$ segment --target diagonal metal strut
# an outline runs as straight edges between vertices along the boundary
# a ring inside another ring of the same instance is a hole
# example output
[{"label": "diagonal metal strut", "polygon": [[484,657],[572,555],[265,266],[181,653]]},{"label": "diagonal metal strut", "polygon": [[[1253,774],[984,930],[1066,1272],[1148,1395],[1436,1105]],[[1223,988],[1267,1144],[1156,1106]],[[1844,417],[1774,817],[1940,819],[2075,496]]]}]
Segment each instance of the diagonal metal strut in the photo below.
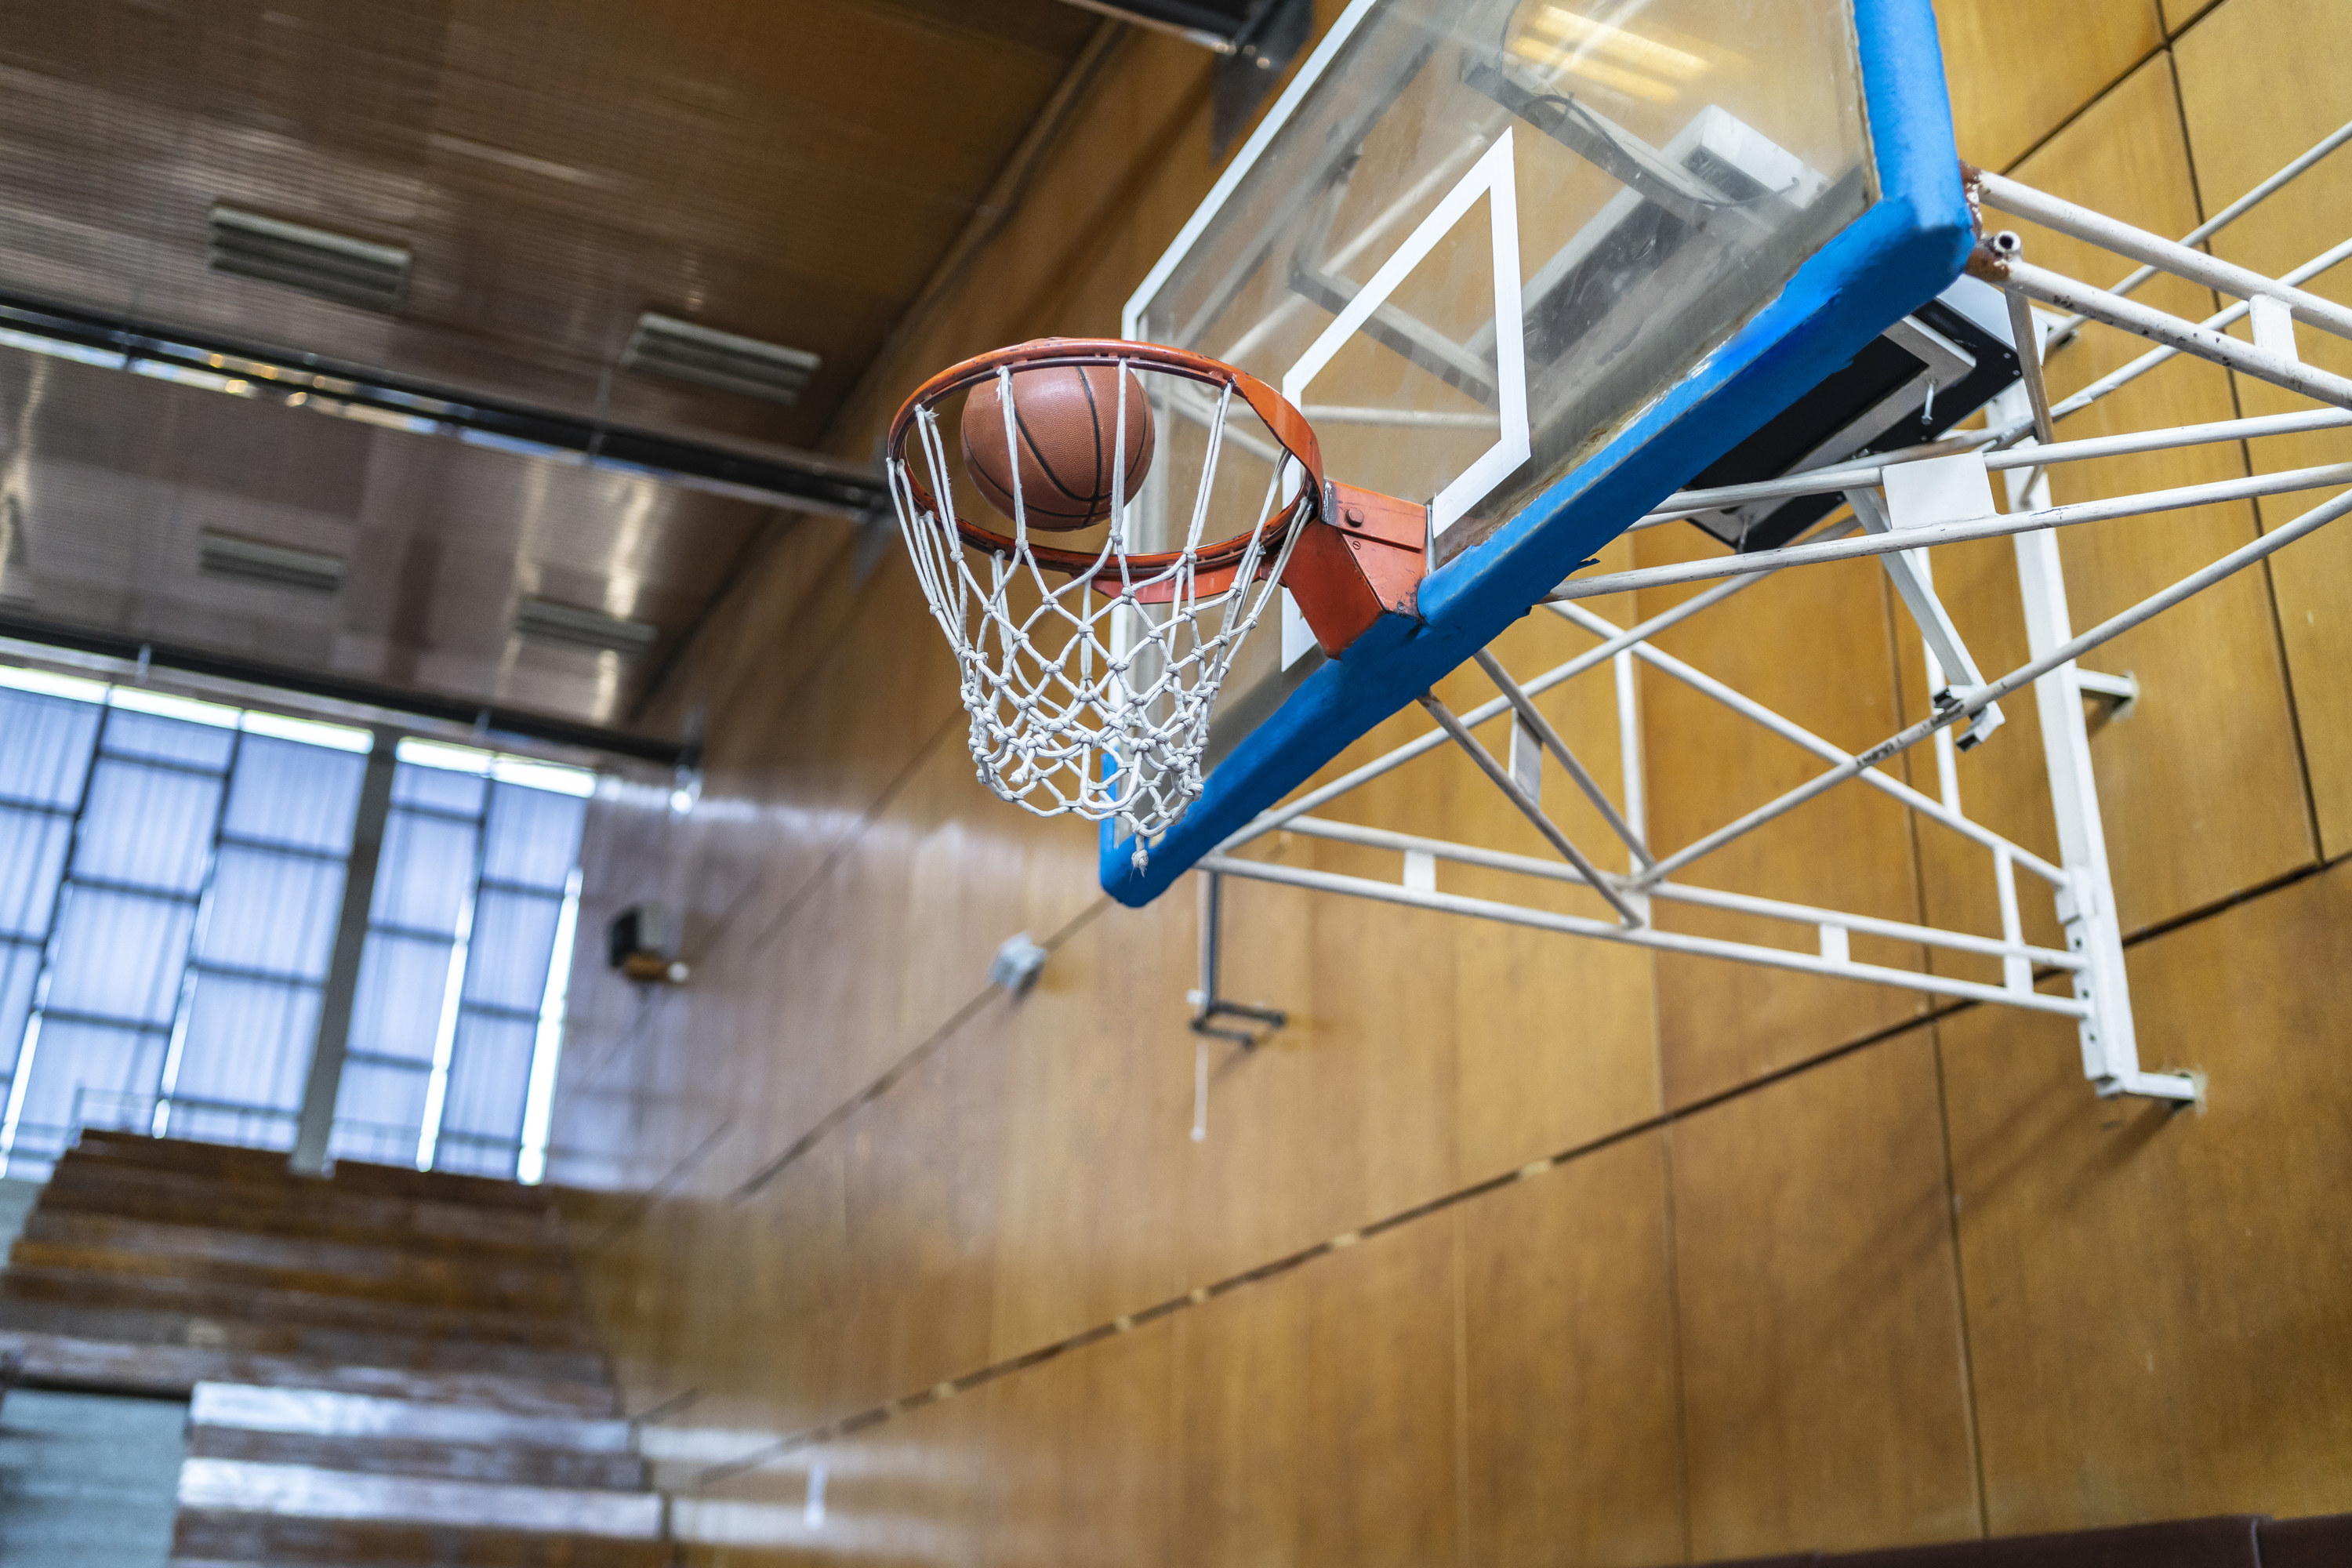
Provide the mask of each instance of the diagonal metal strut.
[{"label": "diagonal metal strut", "polygon": [[1626,928],[1641,928],[1648,923],[1637,909],[1543,812],[1540,807],[1445,705],[1432,693],[1423,692],[1417,700],[1438,724],[1586,880],[1617,911]]},{"label": "diagonal metal strut", "polygon": [[1504,668],[1489,648],[1481,648],[1475,657],[1521,720],[1597,809],[1612,831],[1626,844],[1645,869],[1655,863],[1643,837],[1624,817],[1514,679]]}]

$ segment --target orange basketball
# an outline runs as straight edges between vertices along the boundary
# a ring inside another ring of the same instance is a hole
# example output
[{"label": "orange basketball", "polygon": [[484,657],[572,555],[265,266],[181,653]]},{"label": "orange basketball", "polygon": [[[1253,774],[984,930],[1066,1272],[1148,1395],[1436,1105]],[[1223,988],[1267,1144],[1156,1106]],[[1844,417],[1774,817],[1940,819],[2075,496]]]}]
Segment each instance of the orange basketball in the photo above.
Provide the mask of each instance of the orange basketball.
[{"label": "orange basketball", "polygon": [[[1094,364],[1016,368],[1009,377],[1014,413],[1013,438],[1008,444],[997,378],[982,381],[968,393],[961,421],[962,447],[969,471],[988,502],[1007,517],[1013,516],[1013,458],[1017,452],[1022,503],[1030,527],[1045,531],[1073,531],[1106,520],[1113,508],[1115,473],[1120,460],[1120,393],[1113,365]],[[1130,500],[1149,470],[1154,447],[1154,424],[1140,379],[1129,374],[1124,403],[1124,480],[1118,493]]]}]

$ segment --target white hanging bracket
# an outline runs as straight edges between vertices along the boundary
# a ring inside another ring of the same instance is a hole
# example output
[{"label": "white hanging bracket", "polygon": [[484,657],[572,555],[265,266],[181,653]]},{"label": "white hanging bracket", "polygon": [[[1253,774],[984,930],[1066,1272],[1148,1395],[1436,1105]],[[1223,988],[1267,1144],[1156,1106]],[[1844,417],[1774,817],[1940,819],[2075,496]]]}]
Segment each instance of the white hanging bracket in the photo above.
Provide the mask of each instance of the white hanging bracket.
[{"label": "white hanging bracket", "polygon": [[[1886,468],[1882,489],[1851,489],[1846,495],[1865,532],[1883,534],[1939,523],[1972,521],[1991,516],[1995,509],[1982,454],[1969,452]],[[1951,701],[1954,683],[1966,689],[1983,685],[1983,677],[1948,613],[1935,593],[1925,551],[1906,551],[1879,557],[1920,632],[1935,668],[1934,695],[1939,707]],[[1963,751],[1982,742],[2005,721],[1998,704],[1988,706],[1958,739]]]},{"label": "white hanging bracket", "polygon": [[[2070,660],[2037,679],[2034,689],[2062,862],[2069,880],[2055,893],[2055,907],[2070,952],[2085,961],[2072,975],[2074,996],[2086,1007],[2078,1026],[2084,1071],[2102,1098],[2131,1093],[2185,1103],[2200,1100],[2199,1085],[2188,1073],[2146,1073],[2140,1065],[2083,699],[2113,692],[2115,678],[2090,676]],[[2074,636],[2055,532],[2039,530],[2013,536],[2030,651],[2038,658],[2067,643]],[[2008,474],[2012,508],[2049,505],[2047,470],[2035,468]],[[2004,391],[1990,411],[1996,421],[2026,414],[2027,395],[2022,386]]]}]

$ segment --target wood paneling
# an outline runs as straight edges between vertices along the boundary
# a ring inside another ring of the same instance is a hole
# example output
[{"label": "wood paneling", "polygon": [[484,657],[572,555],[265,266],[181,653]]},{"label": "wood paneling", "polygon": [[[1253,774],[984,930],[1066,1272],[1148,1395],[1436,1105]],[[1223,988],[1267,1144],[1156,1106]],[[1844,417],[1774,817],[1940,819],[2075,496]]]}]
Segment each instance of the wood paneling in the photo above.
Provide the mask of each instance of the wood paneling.
[{"label": "wood paneling", "polygon": [[[1890,650],[1890,596],[1878,563],[1860,560],[1777,574],[1664,633],[1660,647],[1850,752],[1874,744],[1901,727]],[[1659,1037],[1666,1104],[1683,1105],[1917,1015],[1924,1004],[1916,994],[1839,979],[1818,979],[1704,958],[1661,952],[1657,959]],[[1900,804],[1862,783],[1848,783],[1688,867],[1677,880],[1900,921],[1916,921],[1919,909],[1911,826]],[[1652,803],[1653,847],[1662,854],[1684,847],[1829,769],[1829,763],[1654,667],[1643,668],[1641,700]],[[1655,913],[1662,929],[1812,951],[1818,939],[1812,929],[1662,902]],[[1638,534],[1643,564],[1696,557],[1715,550],[1692,528]],[[1857,938],[1855,958],[1902,968],[1920,966],[1916,947]],[[1641,616],[1654,616],[1690,595],[1677,590],[1642,594]]]},{"label": "wood paneling", "polygon": [[1678,1561],[1686,1549],[1664,1135],[1649,1134],[1514,1184],[1463,1209],[1466,1455],[1465,1562],[1493,1568],[1527,1568],[1566,1562],[1599,1568]]},{"label": "wood paneling", "polygon": [[1176,1489],[1174,1339],[1172,1326],[1163,1321],[1105,1342],[1088,1352],[1062,1357],[987,1389],[990,1485],[982,1496],[978,1552],[964,1559],[1022,1568],[1167,1560]]},{"label": "wood paneling", "polygon": [[2026,0],[1937,0],[1936,10],[1943,45],[1958,147],[1963,157],[1987,167],[2004,169],[2158,46],[2162,38],[2155,0],[2078,0],[2055,7]]},{"label": "wood paneling", "polygon": [[[1461,1180],[1476,1181],[1619,1130],[1661,1110],[1654,963],[1648,951],[1496,924],[1455,920],[1452,927],[1455,1026],[1455,1127]],[[1613,669],[1605,665],[1536,698],[1536,704],[1621,811],[1625,805]],[[1485,780],[1453,758],[1449,797],[1384,820],[1442,836],[1459,828],[1474,842],[1550,860],[1557,855]],[[1522,683],[1592,647],[1596,639],[1553,615],[1538,613],[1517,623],[1493,647],[1502,666]],[[1602,868],[1632,869],[1632,857],[1561,770],[1545,760],[1539,804],[1566,834]],[[1612,918],[1597,898],[1554,882],[1441,866],[1440,889],[1597,918]],[[1465,706],[1490,699],[1493,689],[1474,666],[1441,687],[1448,701]],[[1636,614],[1629,598],[1586,601],[1592,612],[1623,624]],[[1632,542],[1625,540],[1602,550],[1602,570],[1633,565]],[[1508,727],[1497,721],[1478,737],[1500,758],[1508,759]]]},{"label": "wood paneling", "polygon": [[1671,1131],[1675,1268],[1693,1559],[1702,1561],[1802,1549],[1853,1549],[1954,1539],[1980,1533],[1933,1040],[1922,1028],[1681,1121]]},{"label": "wood paneling", "polygon": [[1941,1023],[1963,1272],[1990,1523],[1996,1534],[2240,1510],[2288,1515],[2352,1510],[2352,1120],[2338,1069],[2352,1038],[2338,981],[2352,969],[2352,867],[2340,866],[2132,949],[2127,964],[2143,1060],[2210,1073],[2210,1110],[2173,1112],[2147,1101],[2097,1101],[2082,1093],[2073,1029],[2020,1014],[1982,1010]]},{"label": "wood paneling", "polygon": [[[2176,51],[2183,113],[2205,203],[2216,210],[2260,183],[2352,115],[2343,87],[2352,70],[2352,36],[2328,0],[2231,0],[2184,37]],[[2331,858],[2352,850],[2352,696],[2342,673],[2352,667],[2352,615],[2346,614],[2344,587],[2352,582],[2352,531],[2334,525],[2272,559],[2270,573],[2323,846]],[[2352,203],[2352,153],[2340,150],[2210,241],[2215,254],[2275,278],[2343,240],[2342,215]],[[2352,437],[2341,430],[2258,441],[2250,450],[2257,472],[2352,460]],[[2301,356],[2338,374],[2352,374],[2352,343],[2305,327],[2296,333]],[[2250,378],[2236,377],[2236,395],[2248,415],[2309,406],[2308,402]],[[2259,503],[2263,526],[2274,529],[2326,498],[2324,491],[2266,498]],[[2352,272],[2339,266],[2304,286],[2329,298],[2352,300]]]},{"label": "wood paneling", "polygon": [[[2099,729],[2091,745],[2121,921],[2126,931],[2146,928],[2305,865],[2314,854],[2293,722],[2265,577],[2251,571],[2229,579],[2086,657],[2086,668],[2137,676],[2144,695],[2131,716]],[[2200,219],[2167,57],[2151,61],[2025,163],[2021,179],[2160,233],[2187,233]],[[2254,537],[2252,507],[2235,503],[2066,529],[2058,541],[2074,626],[2086,629]],[[2010,724],[1958,763],[1963,806],[1982,822],[2047,856],[2055,846],[2032,701],[2022,693],[2005,706]],[[1939,552],[1937,587],[1988,675],[2027,658],[2012,545],[1996,542]],[[2070,438],[2234,416],[2227,373],[2179,358],[2064,422],[2060,435]],[[2242,447],[2231,444],[2056,467],[2051,485],[2057,502],[2227,479],[2245,473]],[[1954,836],[1921,828],[1930,917],[1998,931],[1989,857]],[[2050,360],[2053,393],[2061,396],[2139,355],[2146,341],[2094,326]],[[2111,283],[2132,268],[2109,254],[2021,223],[2029,257],[2073,275]],[[2200,320],[2217,308],[2209,291],[2160,277],[2137,293],[2149,303]],[[1926,689],[1916,629],[1899,619],[1906,718],[1924,713]],[[2021,902],[2043,940],[2056,935],[2042,885],[2021,877]],[[1981,967],[1946,960],[1946,970],[1986,978]],[[1914,764],[1933,778],[1928,747]]]},{"label": "wood paneling", "polygon": [[1187,1277],[1211,1282],[1358,1226],[1453,1186],[1457,1171],[1453,1134],[1453,1035],[1444,1019],[1452,1000],[1453,932],[1441,914],[1386,909],[1377,921],[1297,889],[1261,886],[1230,887],[1226,904],[1229,990],[1237,998],[1265,998],[1289,1012],[1291,1024],[1246,1054],[1211,1042],[1212,1077],[1205,1142],[1194,1147],[1188,1206]]},{"label": "wood paneling", "polygon": [[1300,1561],[1303,1512],[1298,1477],[1307,1447],[1307,1288],[1300,1271],[1294,1270],[1258,1285],[1233,1292],[1177,1318],[1175,1328],[1180,1346],[1181,1408],[1180,1534],[1171,1562],[1233,1564],[1234,1568],[1283,1568]]},{"label": "wood paneling", "polygon": [[2159,0],[2159,8],[2168,34],[2177,36],[2217,5],[2220,0]]},{"label": "wood paneling", "polygon": [[1163,1005],[1192,984],[1192,912],[1180,896],[1141,911],[1114,910],[1090,921],[1048,962],[1052,978],[1008,1014],[1004,1028],[1004,1135],[995,1152],[1002,1164],[1003,1211],[992,1238],[998,1250],[993,1339],[996,1356],[1015,1354],[1164,1300],[1182,1289],[1183,1195],[1192,1160],[1193,1040],[1180,1012]]},{"label": "wood paneling", "polygon": [[1454,1561],[1457,1548],[1459,1468],[1457,1325],[1457,1229],[1451,1215],[1400,1228],[1323,1258],[1305,1268],[1307,1395],[1297,1484],[1300,1494],[1299,1558],[1307,1563],[1398,1567]]}]

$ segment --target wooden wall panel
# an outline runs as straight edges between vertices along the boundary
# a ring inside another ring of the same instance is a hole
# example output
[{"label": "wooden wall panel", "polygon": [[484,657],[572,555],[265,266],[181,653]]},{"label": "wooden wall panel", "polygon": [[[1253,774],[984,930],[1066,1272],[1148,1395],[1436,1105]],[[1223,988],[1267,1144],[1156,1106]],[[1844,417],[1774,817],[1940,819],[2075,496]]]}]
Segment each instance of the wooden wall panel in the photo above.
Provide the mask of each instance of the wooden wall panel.
[{"label": "wooden wall panel", "polygon": [[1679,1121],[1671,1131],[1675,1268],[1693,1559],[1702,1561],[1807,1549],[1844,1550],[1963,1538],[1980,1532],[1933,1040],[1922,1028]]},{"label": "wooden wall panel", "polygon": [[[1203,1282],[1655,1114],[1659,1091],[1647,953],[1577,939],[1228,879],[1226,994],[1286,1009],[1291,1023],[1252,1052],[1214,1044],[1208,1137],[1197,1152],[1190,1278]],[[1465,757],[1449,748],[1414,761],[1331,807],[1327,816],[1412,832],[1456,834],[1468,841],[1553,861],[1551,848]],[[1538,699],[1580,758],[1615,793],[1620,774],[1613,681],[1606,667]],[[1591,892],[1525,878],[1440,866],[1440,890],[1515,900],[1596,917],[1606,909]],[[1247,852],[1394,885],[1402,875],[1402,857],[1286,834]],[[1499,645],[1505,667],[1528,679],[1592,646],[1593,638],[1549,616],[1526,620]],[[1606,864],[1627,864],[1598,814],[1555,768],[1548,770],[1542,803],[1565,831]],[[1389,721],[1323,771],[1332,778],[1432,727],[1417,708]],[[1439,683],[1441,700],[1463,712],[1495,695],[1474,667]],[[1507,753],[1507,726],[1486,724],[1477,738],[1498,756]]]},{"label": "wooden wall panel", "polygon": [[[1648,951],[1481,921],[1452,921],[1456,1000],[1456,1135],[1462,1180],[1478,1180],[1562,1151],[1655,1114],[1661,1106],[1653,960]],[[1535,698],[1538,707],[1621,812],[1625,808],[1614,670],[1606,664]],[[1487,782],[1449,757],[1452,793],[1444,802],[1418,803],[1413,814],[1377,818],[1404,830],[1449,836],[1458,826],[1470,841],[1554,862],[1558,855]],[[1523,683],[1591,648],[1598,639],[1554,615],[1537,611],[1517,623],[1493,646],[1499,663]],[[1439,889],[1613,921],[1614,914],[1591,893],[1528,878],[1441,866]],[[1564,773],[1547,759],[1542,770],[1540,805],[1566,835],[1604,869],[1633,869],[1633,857]],[[1488,700],[1496,692],[1474,665],[1441,685],[1442,697],[1458,709]],[[1622,626],[1636,614],[1629,597],[1585,602],[1593,612]],[[1496,721],[1478,732],[1483,743],[1507,763],[1509,725]],[[1603,549],[1601,570],[1621,569],[1634,563],[1631,540]]]},{"label": "wooden wall panel", "polygon": [[1966,158],[1988,168],[2005,169],[2064,120],[2160,45],[2162,37],[2155,0],[2079,0],[2055,7],[2024,0],[1937,0],[1935,7],[1942,40],[1959,152]]},{"label": "wooden wall panel", "polygon": [[[2265,578],[2249,571],[2094,651],[2085,668],[2137,676],[2144,694],[2133,713],[2094,734],[2093,754],[2121,920],[2127,931],[2170,919],[2307,863],[2314,852],[2294,723]],[[2167,57],[2158,57],[2109,93],[2024,163],[2021,179],[2162,233],[2187,233],[2200,218]],[[2254,537],[2251,506],[2236,504],[2070,528],[2059,537],[2072,618],[2080,631]],[[2023,693],[2003,704],[2010,723],[1958,763],[1963,805],[1981,821],[2046,857],[2055,847],[2034,705]],[[2012,545],[1996,542],[1939,552],[1937,588],[1989,676],[2027,658]],[[2233,417],[2236,411],[2225,372],[2179,359],[2063,422],[2063,437]],[[2237,444],[2057,467],[2051,484],[2057,502],[2225,479],[2246,472]],[[1954,836],[1921,826],[1929,917],[1999,931],[1988,855]],[[2095,327],[2051,359],[2053,395],[2062,395],[2138,355],[2146,342]],[[2112,282],[2131,267],[2087,246],[2021,224],[2029,257],[2074,275]],[[1927,694],[1916,627],[1897,616],[1906,720],[1925,713]],[[2200,318],[2216,308],[2210,292],[2160,278],[2139,291],[2152,304]],[[2043,885],[2021,879],[2021,903],[2042,940],[2056,937]],[[1979,963],[1945,958],[1942,971],[1992,979]],[[1932,750],[1919,748],[1914,773],[1932,789]]]},{"label": "wooden wall panel", "polygon": [[[1002,1273],[1019,1255],[1007,1242],[1006,1151],[1014,1121],[1013,1077],[1006,1058],[1021,1026],[1011,1014],[997,1010],[971,1027],[963,1049],[936,1053],[911,1070],[887,1099],[857,1113],[843,1130],[843,1237],[849,1271],[834,1334],[833,1415],[917,1392],[993,1360],[991,1334]],[[775,1247],[776,1239],[745,1235],[744,1245]],[[805,1334],[804,1326],[777,1324],[788,1333]],[[776,1258],[779,1269],[793,1266],[788,1254]]]},{"label": "wooden wall panel", "polygon": [[845,1152],[830,1149],[804,1163],[749,1203],[723,1194],[705,1200],[692,1268],[665,1263],[663,1239],[685,1233],[675,1205],[649,1214],[625,1243],[637,1251],[638,1278],[630,1296],[627,1342],[650,1346],[659,1359],[631,1383],[633,1413],[690,1395],[693,1402],[678,1416],[681,1430],[743,1431],[754,1436],[698,1449],[667,1479],[676,1481],[757,1446],[760,1435],[780,1435],[823,1422],[842,1395],[855,1392],[856,1352],[845,1331],[859,1282],[847,1222]]},{"label": "wooden wall panel", "polygon": [[988,1453],[978,1468],[984,1479],[977,1530],[960,1543],[956,1554],[963,1562],[1036,1568],[1167,1561],[1176,1522],[1177,1480],[1175,1340],[1172,1323],[1148,1325],[948,1403],[983,1399],[988,1403]]},{"label": "wooden wall panel", "polygon": [[[2352,69],[2352,41],[2336,7],[2323,0],[2231,0],[2183,37],[2176,53],[2183,110],[2200,185],[2209,206],[2218,208],[2249,190],[2352,116],[2343,86]],[[2352,583],[2352,531],[2334,525],[2272,559],[2270,573],[2324,850],[2331,858],[2352,850],[2352,697],[2342,676],[2352,665],[2352,616],[2345,614],[2345,588]],[[2274,276],[2282,275],[2343,241],[2342,213],[2352,201],[2352,153],[2340,150],[2283,192],[2223,230],[2210,245],[2216,255]],[[2250,450],[2256,472],[2352,461],[2352,436],[2336,431],[2257,441]],[[2338,374],[2352,374],[2352,343],[2306,328],[2296,334],[2301,356]],[[2309,403],[2250,378],[2236,377],[2235,394],[2247,415],[2308,407]],[[2259,503],[2263,526],[2274,529],[2326,498],[2324,491],[2266,498]],[[2329,298],[2352,300],[2352,270],[2339,266],[2305,286]]]},{"label": "wooden wall panel", "polygon": [[1451,1215],[1381,1235],[1305,1267],[1307,1390],[1300,1470],[1300,1559],[1307,1563],[1404,1568],[1456,1558],[1460,1474],[1456,1226]]},{"label": "wooden wall panel", "polygon": [[2168,34],[2177,36],[2217,5],[2220,0],[2159,0],[2159,6]]},{"label": "wooden wall panel", "polygon": [[[1872,745],[1900,728],[1890,643],[1890,601],[1881,566],[1860,560],[1777,574],[1672,628],[1657,640],[1662,648],[1848,752]],[[1683,1105],[1917,1015],[1923,1004],[1916,994],[1839,979],[1818,979],[1704,958],[1664,953],[1657,956],[1659,1037],[1667,1104]],[[1677,873],[1677,880],[1906,921],[1919,918],[1913,843],[1904,807],[1858,782],[1803,806]],[[1827,770],[1829,763],[1654,668],[1643,669],[1642,700],[1655,850],[1676,851]],[[1812,929],[1661,902],[1655,912],[1661,929],[1817,952]],[[1658,529],[1637,535],[1644,564],[1705,554],[1696,529]],[[1915,946],[1856,938],[1855,958],[1897,967],[1919,967]],[[1642,594],[1641,616],[1654,616],[1688,595],[1674,591]]]},{"label": "wooden wall panel", "polygon": [[1527,1568],[1566,1562],[1596,1568],[1680,1561],[1686,1550],[1664,1137],[1654,1132],[1514,1184],[1463,1208],[1467,1500],[1465,1562],[1489,1568]]},{"label": "wooden wall panel", "polygon": [[1114,909],[1091,921],[1049,961],[1050,982],[1008,1011],[1003,1033],[1006,1135],[1002,1145],[1003,1211],[995,1234],[999,1254],[994,1315],[994,1355],[1011,1356],[1165,1300],[1183,1289],[1183,1201],[1192,1144],[1193,1041],[1181,1011],[1160,999],[1182,997],[1192,968],[1192,912],[1180,900],[1167,900],[1144,911]]},{"label": "wooden wall panel", "polygon": [[1392,909],[1378,910],[1264,884],[1229,889],[1232,995],[1267,998],[1289,1012],[1291,1023],[1251,1052],[1211,1043],[1213,1071],[1205,1141],[1192,1147],[1185,1274],[1199,1285],[1319,1242],[1450,1189],[1459,1179],[1454,1136],[1452,932],[1443,914]]},{"label": "wooden wall panel", "polygon": [[2191,1066],[2210,1075],[2210,1110],[2174,1112],[2145,1101],[2097,1101],[2083,1094],[2072,1028],[2018,1014],[1981,1010],[1941,1023],[1961,1247],[1990,1529],[2000,1533],[2239,1511],[2294,1515],[2352,1510],[2352,1122],[2340,1068],[2352,1039],[2338,980],[2352,970],[2352,868],[2340,866],[2132,949],[2127,965],[2144,1060]]},{"label": "wooden wall panel", "polygon": [[1181,1497],[1174,1563],[1233,1564],[1233,1568],[1286,1568],[1299,1562],[1304,1513],[1299,1478],[1307,1445],[1308,1290],[1302,1271],[1296,1270],[1218,1298],[1174,1320],[1180,1349]]}]

